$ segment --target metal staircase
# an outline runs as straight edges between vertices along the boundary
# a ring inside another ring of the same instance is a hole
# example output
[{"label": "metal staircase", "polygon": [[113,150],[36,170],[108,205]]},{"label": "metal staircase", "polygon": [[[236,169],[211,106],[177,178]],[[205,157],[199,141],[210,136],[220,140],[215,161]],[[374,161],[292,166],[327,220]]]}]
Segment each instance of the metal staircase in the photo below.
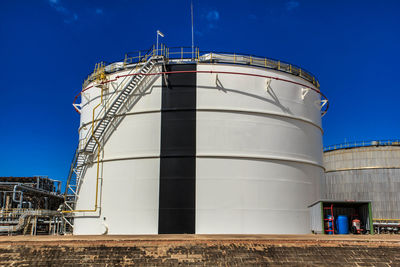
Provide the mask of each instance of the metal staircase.
[{"label": "metal staircase", "polygon": [[[91,161],[91,156],[95,153],[98,148],[98,142],[104,141],[104,135],[111,124],[115,127],[113,123],[117,115],[125,113],[127,109],[123,107],[136,90],[151,72],[158,60],[162,60],[162,56],[150,56],[147,61],[137,63],[137,67],[141,65],[140,69],[137,71],[132,70],[121,82],[115,90],[115,93],[108,99],[102,103],[102,107],[98,114],[93,120],[92,124],[87,132],[86,137],[80,140],[71,165],[64,197],[65,199],[65,210],[74,211],[76,208],[76,202],[79,196],[79,187],[87,165]],[[73,226],[73,216],[71,213],[67,213],[64,217],[66,224],[66,228],[72,230]],[[104,82],[97,85],[99,86],[103,86]]]},{"label": "metal staircase", "polygon": [[[105,113],[98,122],[92,135],[90,135],[88,140],[82,152],[93,153],[96,147],[97,143],[95,139],[100,140],[104,132],[107,128],[114,117],[118,112],[120,108],[130,95],[142,81],[150,71],[155,63],[155,59],[151,58],[140,68],[139,75],[135,75],[130,78],[131,79],[123,89],[116,99],[113,102],[108,109],[104,109]],[[101,111],[99,115],[103,115]]]}]

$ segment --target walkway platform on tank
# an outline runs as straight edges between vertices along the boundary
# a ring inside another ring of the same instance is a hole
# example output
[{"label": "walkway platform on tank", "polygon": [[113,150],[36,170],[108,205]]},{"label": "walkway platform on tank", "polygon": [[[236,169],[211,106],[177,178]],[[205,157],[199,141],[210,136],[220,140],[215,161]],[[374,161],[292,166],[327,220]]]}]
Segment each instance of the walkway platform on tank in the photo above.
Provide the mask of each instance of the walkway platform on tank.
[{"label": "walkway platform on tank", "polygon": [[326,266],[385,266],[400,265],[400,235],[337,235],[333,236],[323,235],[137,235],[133,236],[0,236],[0,265],[52,265],[75,266],[79,264],[88,265],[102,265],[175,266],[180,264],[194,266],[251,266],[255,265]]}]

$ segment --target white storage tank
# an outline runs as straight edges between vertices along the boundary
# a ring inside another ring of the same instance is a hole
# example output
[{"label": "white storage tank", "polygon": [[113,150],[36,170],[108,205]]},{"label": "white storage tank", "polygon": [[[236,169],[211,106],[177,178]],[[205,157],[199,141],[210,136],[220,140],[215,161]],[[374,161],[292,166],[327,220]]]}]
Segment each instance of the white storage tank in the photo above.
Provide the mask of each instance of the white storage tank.
[{"label": "white storage tank", "polygon": [[70,187],[78,192],[69,205],[73,211],[74,234],[153,234],[176,233],[216,234],[302,234],[310,232],[310,221],[307,207],[320,198],[319,185],[320,178],[323,174],[322,153],[321,98],[318,83],[313,76],[298,67],[278,61],[255,57],[230,54],[207,53],[202,55],[196,50],[195,54],[174,56],[169,49],[163,47],[158,56],[143,59],[143,52],[140,58],[141,63],[130,60],[107,67],[102,77],[94,75],[85,83],[81,106],[80,148],[74,173],[78,173],[78,187]]}]

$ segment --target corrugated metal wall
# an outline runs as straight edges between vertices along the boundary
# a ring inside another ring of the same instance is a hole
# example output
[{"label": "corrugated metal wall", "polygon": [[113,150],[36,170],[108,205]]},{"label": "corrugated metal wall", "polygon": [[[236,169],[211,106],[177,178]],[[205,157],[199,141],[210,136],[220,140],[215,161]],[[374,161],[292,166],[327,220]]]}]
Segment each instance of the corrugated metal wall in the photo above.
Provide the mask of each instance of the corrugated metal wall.
[{"label": "corrugated metal wall", "polygon": [[367,147],[337,150],[324,153],[324,161],[326,172],[321,182],[323,199],[340,200],[371,200],[372,204],[373,218],[400,219],[400,147],[390,146],[382,146],[380,147]]},{"label": "corrugated metal wall", "polygon": [[322,207],[321,208],[322,203],[320,202],[319,202],[314,205],[310,207],[310,215],[311,229],[313,233],[319,233],[319,234],[323,233],[322,224],[322,211],[321,213]]}]

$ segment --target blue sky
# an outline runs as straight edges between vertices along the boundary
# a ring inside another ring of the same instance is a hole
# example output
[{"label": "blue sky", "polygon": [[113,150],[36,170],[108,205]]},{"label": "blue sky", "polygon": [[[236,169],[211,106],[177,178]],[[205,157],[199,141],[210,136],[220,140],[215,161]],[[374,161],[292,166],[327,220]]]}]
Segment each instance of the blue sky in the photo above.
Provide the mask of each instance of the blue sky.
[{"label": "blue sky", "polygon": [[[64,0],[1,0],[0,5],[0,70],[2,102],[2,115],[0,119],[0,176],[47,175],[55,179],[65,179],[78,140],[77,131],[80,117],[73,109],[71,104],[74,96],[80,91],[83,79],[92,71],[95,63],[103,60],[111,62],[123,58],[125,52],[149,48],[155,41],[157,28],[165,34],[164,42],[169,46],[191,46],[190,1],[130,1],[126,0],[102,1]],[[357,140],[388,139],[399,138],[400,124],[398,102],[400,98],[399,72],[400,56],[400,1],[302,1],[295,0],[257,1],[204,1],[194,0],[195,34],[195,44],[203,50],[223,51],[252,54],[280,59],[303,67],[314,73],[319,79],[323,91],[330,100],[331,106],[327,115],[323,118],[324,138],[325,145]]]}]

